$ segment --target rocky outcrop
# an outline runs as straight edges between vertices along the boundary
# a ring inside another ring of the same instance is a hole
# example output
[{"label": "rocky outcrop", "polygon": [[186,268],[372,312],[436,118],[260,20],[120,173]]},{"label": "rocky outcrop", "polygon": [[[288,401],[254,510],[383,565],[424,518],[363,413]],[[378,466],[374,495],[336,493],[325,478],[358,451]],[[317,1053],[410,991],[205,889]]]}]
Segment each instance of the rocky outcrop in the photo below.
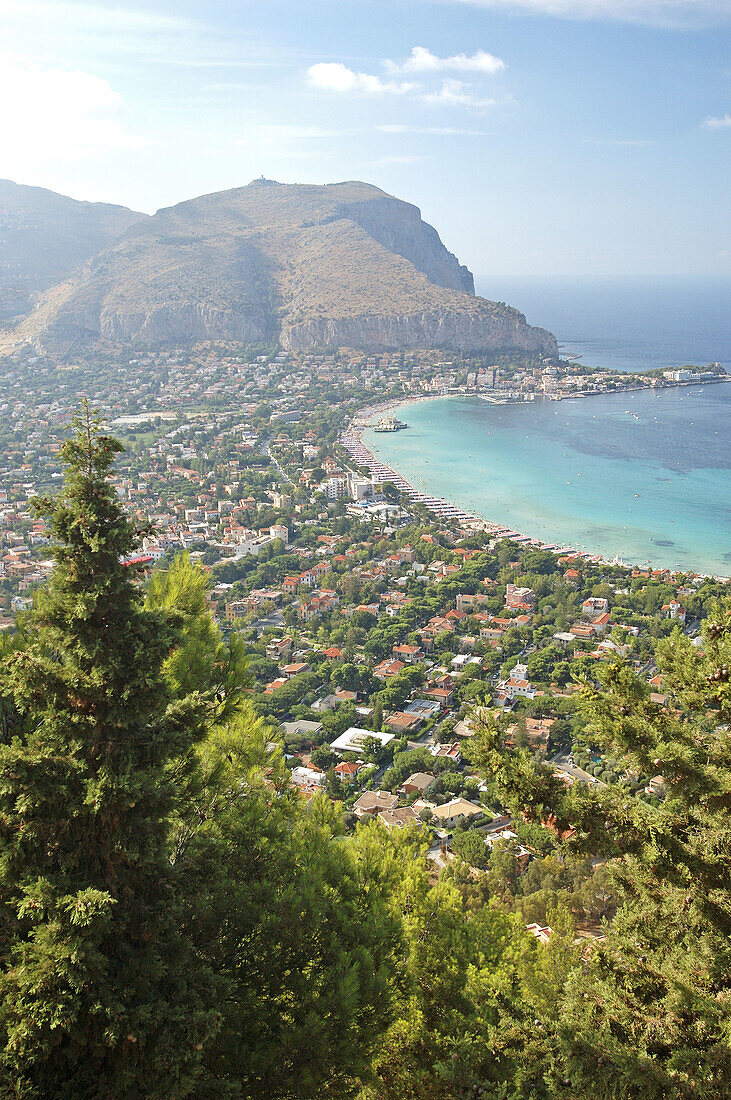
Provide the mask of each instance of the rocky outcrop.
[{"label": "rocky outcrop", "polygon": [[556,341],[550,333],[529,326],[518,310],[474,296],[472,275],[444,246],[436,230],[422,220],[419,209],[366,184],[353,182],[323,186],[283,185],[261,179],[246,187],[188,200],[133,225],[114,243],[97,254],[64,283],[50,289],[33,311],[4,342],[5,349],[23,343],[61,355],[71,346],[77,354],[81,344],[181,345],[208,340],[251,342],[279,340],[287,350],[344,346],[372,349],[441,348],[447,351],[556,355]]},{"label": "rocky outcrop", "polygon": [[434,284],[474,295],[474,276],[466,266],[460,264],[457,258],[445,248],[436,230],[422,219],[420,210],[415,206],[385,195],[369,201],[344,204],[340,209],[343,216],[351,219],[391,252],[401,255],[408,260]]},{"label": "rocky outcrop", "polygon": [[100,335],[109,341],[136,344],[158,345],[186,342],[222,341],[253,342],[267,338],[269,334],[263,318],[257,311],[235,312],[202,303],[173,303],[147,312],[114,313],[109,311],[101,317]]},{"label": "rocky outcrop", "polygon": [[432,310],[414,314],[385,316],[369,315],[336,319],[319,319],[298,323],[282,329],[281,344],[288,350],[301,351],[313,346],[329,348],[358,347],[373,351],[405,348],[414,349],[437,348],[466,353],[495,352],[515,352],[529,355],[550,356],[558,354],[556,339],[549,331],[527,325],[522,314],[511,310],[511,316],[494,316],[488,309],[482,314]]}]

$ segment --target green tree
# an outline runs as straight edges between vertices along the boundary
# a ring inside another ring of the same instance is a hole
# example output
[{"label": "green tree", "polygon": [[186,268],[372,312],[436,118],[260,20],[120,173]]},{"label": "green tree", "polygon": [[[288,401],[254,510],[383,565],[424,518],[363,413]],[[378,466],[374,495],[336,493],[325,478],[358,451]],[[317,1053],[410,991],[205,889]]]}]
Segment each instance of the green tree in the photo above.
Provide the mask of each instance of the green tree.
[{"label": "green tree", "polygon": [[191,904],[185,923],[223,981],[222,1026],[204,1052],[203,1070],[192,1095],[198,1100],[255,1100],[265,1095],[283,1100],[351,1096],[359,1076],[367,1076],[369,1058],[392,1014],[392,977],[388,967],[398,944],[399,925],[387,904],[387,895],[371,873],[371,865],[345,836],[341,812],[319,793],[307,804],[288,786],[281,756],[267,752],[270,730],[243,705],[236,720],[214,732],[198,749],[197,799],[185,802],[179,823],[175,867],[190,884],[189,897],[196,898],[196,882],[205,878],[207,907]]},{"label": "green tree", "polygon": [[[208,607],[206,595],[210,582],[207,574],[200,565],[192,563],[187,553],[176,556],[168,569],[155,572],[147,585],[145,607],[175,613],[180,617],[182,629],[181,642],[166,658],[162,669],[174,695],[181,698],[194,691],[211,693],[221,704],[234,708],[247,681],[247,661],[244,644],[236,632],[225,643]],[[219,722],[224,717],[219,711]]]},{"label": "green tree", "polygon": [[188,1095],[205,1043],[215,1029],[209,972],[197,959],[179,925],[181,901],[178,878],[170,864],[167,825],[175,794],[168,767],[202,735],[208,710],[199,695],[170,700],[161,666],[179,640],[179,630],[168,614],[145,609],[133,569],[122,564],[138,544],[138,531],[123,513],[107,478],[121,445],[104,435],[87,406],[60,453],[67,470],[61,497],[38,504],[53,533],[54,573],[29,622],[27,642],[8,662],[1,688],[17,713],[13,731],[0,747],[0,911],[2,943],[0,1083],[4,1095],[77,1099],[88,1097],[180,1097]]},{"label": "green tree", "polygon": [[550,815],[559,831],[575,829],[568,849],[613,860],[613,882],[619,908],[603,943],[594,950],[588,966],[576,967],[569,975],[561,1000],[562,1022],[555,1026],[555,1045],[559,1058],[553,1084],[561,1096],[560,1080],[567,1079],[569,1095],[628,1100],[719,1100],[727,1095],[731,1069],[731,835],[728,810],[731,801],[731,619],[728,605],[718,608],[704,626],[701,652],[679,630],[658,644],[657,664],[672,703],[668,708],[651,700],[649,686],[619,659],[597,670],[600,686],[582,688],[582,705],[593,741],[623,769],[665,777],[666,799],[651,805],[619,786],[565,789],[546,767],[537,766],[523,753],[505,751],[499,724],[489,723],[479,735],[478,756],[493,777],[506,804],[537,821]]},{"label": "green tree", "polygon": [[472,866],[485,870],[488,866],[489,852],[482,835],[472,830],[454,834],[452,844],[453,850]]}]

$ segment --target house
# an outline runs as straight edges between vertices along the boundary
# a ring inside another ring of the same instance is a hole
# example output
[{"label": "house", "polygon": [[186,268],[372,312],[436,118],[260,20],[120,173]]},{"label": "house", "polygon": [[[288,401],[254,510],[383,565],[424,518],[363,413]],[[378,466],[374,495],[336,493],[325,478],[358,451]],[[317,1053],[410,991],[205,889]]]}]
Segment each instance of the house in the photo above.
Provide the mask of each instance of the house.
[{"label": "house", "polygon": [[380,790],[376,791],[367,791],[362,794],[353,805],[353,811],[358,818],[369,816],[375,817],[380,811],[391,811],[398,806],[398,796],[389,792]]},{"label": "house", "polygon": [[594,596],[589,598],[582,603],[582,612],[584,616],[591,618],[609,611],[608,599]]},{"label": "house", "polygon": [[402,828],[416,824],[422,824],[419,815],[415,809],[409,805],[405,807],[397,807],[391,810],[383,810],[378,813],[378,820],[383,822],[389,830],[396,828]]},{"label": "house", "polygon": [[344,785],[352,783],[356,778],[358,774],[362,769],[362,765],[357,763],[349,762],[341,762],[335,766],[334,770]]},{"label": "house", "polygon": [[300,719],[281,723],[286,736],[302,736],[313,739],[322,733],[322,723],[309,720]]},{"label": "house", "polygon": [[542,926],[537,923],[532,923],[527,925],[526,926],[526,931],[533,935],[538,941],[544,944],[548,944],[553,930],[548,926]]},{"label": "house", "polygon": [[438,759],[448,759],[458,764],[462,761],[459,742],[454,742],[449,744],[434,745],[429,747],[429,751],[431,755]]},{"label": "house", "polygon": [[435,700],[416,699],[403,706],[403,713],[418,715],[422,720],[427,720],[438,714],[441,708],[440,703]]},{"label": "house", "polygon": [[405,663],[412,663],[421,659],[424,655],[421,647],[403,643],[405,644],[394,645],[392,651],[395,658]]},{"label": "house", "polygon": [[347,752],[359,754],[363,751],[364,743],[369,739],[376,739],[383,747],[395,738],[394,733],[383,733],[355,727],[351,727],[332,742],[330,747],[334,753],[341,754]]},{"label": "house", "polygon": [[312,704],[311,709],[317,713],[320,713],[334,710],[337,703],[334,693],[330,693],[315,700]]},{"label": "house", "polygon": [[283,674],[287,679],[291,679],[293,677],[310,671],[309,665],[305,662],[294,662],[284,667]]},{"label": "house", "polygon": [[593,623],[576,623],[571,626],[570,632],[575,639],[579,639],[588,640],[594,637],[596,633]]},{"label": "house", "polygon": [[393,658],[389,659],[387,658],[374,667],[373,672],[376,677],[383,680],[397,675],[406,666],[400,661]]},{"label": "house", "polygon": [[482,594],[466,594],[462,593],[457,595],[456,600],[457,611],[469,613],[478,607],[482,607],[486,605],[488,597]]},{"label": "house", "polygon": [[412,794],[416,793],[422,796],[426,788],[437,778],[433,774],[421,772],[417,772],[409,776],[402,784],[397,792],[403,797],[407,797]]},{"label": "house", "polygon": [[266,649],[266,655],[268,659],[279,662],[278,660],[289,655],[292,647],[292,639],[288,637],[274,639],[267,644]]},{"label": "house", "polygon": [[417,714],[410,713],[399,711],[393,711],[385,718],[384,723],[388,728],[398,735],[401,736],[416,732],[422,723],[421,717]]},{"label": "house", "polygon": [[521,873],[526,870],[531,855],[530,851],[518,842],[517,834],[508,828],[505,828],[488,832],[485,837],[485,844],[491,849],[494,847],[495,843],[500,841],[512,844],[515,854],[516,862]]},{"label": "house", "polygon": [[526,733],[532,748],[536,748],[540,747],[547,748],[551,728],[555,722],[555,718],[540,718],[526,717],[525,722]]},{"label": "house", "polygon": [[306,790],[315,790],[321,788],[325,782],[325,774],[319,769],[313,766],[307,767],[296,767],[292,770],[291,777],[293,783],[297,786]]},{"label": "house", "polygon": [[483,814],[483,808],[461,797],[457,797],[442,805],[434,807],[432,811],[440,826],[448,829],[453,828],[460,818],[472,818]]},{"label": "house", "polygon": [[517,696],[530,699],[535,698],[537,691],[529,682],[526,665],[519,662],[511,670],[508,678],[498,682],[495,692],[495,702],[501,705],[511,704]]},{"label": "house", "polygon": [[458,654],[450,661],[450,668],[455,672],[462,672],[467,665],[475,664],[479,666],[481,662],[479,657],[468,655],[470,654]]},{"label": "house", "polygon": [[451,703],[454,693],[453,688],[434,684],[428,684],[425,688],[421,689],[422,693],[430,699],[434,700],[440,703],[443,707],[447,707]]},{"label": "house", "polygon": [[506,587],[505,606],[507,608],[522,610],[532,610],[535,604],[535,594],[532,589],[525,587],[519,587],[512,583],[508,583]]},{"label": "house", "polygon": [[288,682],[286,677],[278,677],[266,685],[263,694],[271,694],[279,688],[283,686]]},{"label": "house", "polygon": [[225,618],[228,623],[233,623],[238,619],[246,615],[250,609],[247,600],[242,599],[236,600],[225,602]]},{"label": "house", "polygon": [[667,604],[663,605],[662,609],[663,617],[679,621],[685,623],[686,619],[686,611],[677,600],[672,600]]}]

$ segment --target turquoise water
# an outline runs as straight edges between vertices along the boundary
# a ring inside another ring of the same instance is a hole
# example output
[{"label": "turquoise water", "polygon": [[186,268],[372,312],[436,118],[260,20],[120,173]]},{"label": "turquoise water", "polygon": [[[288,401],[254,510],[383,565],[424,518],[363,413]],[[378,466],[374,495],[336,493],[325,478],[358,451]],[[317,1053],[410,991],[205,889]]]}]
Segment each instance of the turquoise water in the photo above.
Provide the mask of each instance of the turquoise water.
[{"label": "turquoise water", "polygon": [[538,401],[521,405],[491,406],[479,399],[446,398],[402,405],[398,415],[410,425],[407,431],[389,434],[365,432],[364,440],[371,450],[419,489],[447,499],[494,522],[543,539],[638,564],[731,575],[731,383],[658,391],[645,391],[558,402]]}]

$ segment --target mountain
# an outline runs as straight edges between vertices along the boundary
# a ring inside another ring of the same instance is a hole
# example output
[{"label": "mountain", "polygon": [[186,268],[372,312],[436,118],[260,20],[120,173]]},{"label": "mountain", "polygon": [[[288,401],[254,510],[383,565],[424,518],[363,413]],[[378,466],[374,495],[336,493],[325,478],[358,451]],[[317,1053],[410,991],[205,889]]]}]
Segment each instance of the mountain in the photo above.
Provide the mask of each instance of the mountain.
[{"label": "mountain", "polygon": [[129,226],[147,217],[124,207],[100,203],[81,202],[42,188],[20,185],[8,180],[0,180],[0,321],[7,321],[29,311],[37,292],[46,290],[121,235]]},{"label": "mountain", "polygon": [[71,344],[98,342],[153,345],[215,340],[252,341],[278,339],[285,349],[345,346],[373,349],[426,347],[470,351],[512,350],[556,354],[556,339],[544,330],[531,328],[517,310],[475,296],[472,274],[444,247],[436,231],[422,220],[419,209],[365,183],[349,182],[323,186],[287,185],[259,179],[248,186],[194,198],[139,221],[64,282],[52,288],[14,334],[14,340],[58,353]]}]

